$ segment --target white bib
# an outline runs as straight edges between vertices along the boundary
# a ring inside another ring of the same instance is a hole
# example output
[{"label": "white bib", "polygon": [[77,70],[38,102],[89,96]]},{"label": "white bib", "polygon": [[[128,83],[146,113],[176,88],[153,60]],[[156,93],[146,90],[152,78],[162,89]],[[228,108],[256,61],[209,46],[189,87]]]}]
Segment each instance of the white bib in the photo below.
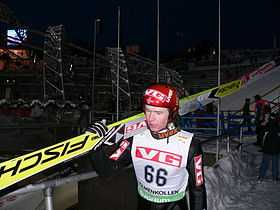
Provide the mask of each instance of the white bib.
[{"label": "white bib", "polygon": [[142,133],[134,136],[131,153],[133,163],[138,183],[138,191],[141,196],[142,197],[152,202],[159,203],[173,202],[182,199],[185,195],[189,175],[186,168],[189,149],[193,134],[185,131],[181,131],[174,135],[169,137],[169,139],[156,139],[152,137],[149,130],[147,130]]}]

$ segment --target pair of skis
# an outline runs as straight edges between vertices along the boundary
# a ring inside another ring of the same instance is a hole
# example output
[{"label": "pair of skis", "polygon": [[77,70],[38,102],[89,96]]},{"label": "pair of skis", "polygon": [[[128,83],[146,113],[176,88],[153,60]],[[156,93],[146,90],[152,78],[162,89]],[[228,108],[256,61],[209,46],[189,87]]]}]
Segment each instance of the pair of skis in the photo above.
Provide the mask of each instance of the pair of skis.
[{"label": "pair of skis", "polygon": [[[100,138],[96,135],[92,133],[86,133],[76,137],[66,140],[45,148],[29,153],[7,161],[0,163],[0,191],[38,173],[50,168],[63,162],[65,162],[77,157],[85,154],[93,150],[102,144],[111,144],[115,142],[109,142],[106,137]],[[139,133],[146,129],[146,126],[143,113],[130,117],[107,126],[111,134],[116,136],[113,140],[119,140],[130,137]]]}]

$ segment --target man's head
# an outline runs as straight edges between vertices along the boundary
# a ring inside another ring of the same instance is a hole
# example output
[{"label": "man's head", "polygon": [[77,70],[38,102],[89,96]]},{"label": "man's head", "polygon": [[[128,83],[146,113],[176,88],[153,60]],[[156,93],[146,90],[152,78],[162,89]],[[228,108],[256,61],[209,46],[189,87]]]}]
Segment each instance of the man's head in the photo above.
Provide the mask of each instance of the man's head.
[{"label": "man's head", "polygon": [[257,94],[257,95],[254,96],[255,100],[256,101],[261,100],[261,96]]},{"label": "man's head", "polygon": [[179,105],[178,102],[179,102],[176,89],[168,85],[164,84],[156,84],[148,87],[145,92],[143,98],[143,107],[146,121],[150,130],[156,132],[157,132],[167,127],[168,123],[173,122],[175,119],[178,112]]}]

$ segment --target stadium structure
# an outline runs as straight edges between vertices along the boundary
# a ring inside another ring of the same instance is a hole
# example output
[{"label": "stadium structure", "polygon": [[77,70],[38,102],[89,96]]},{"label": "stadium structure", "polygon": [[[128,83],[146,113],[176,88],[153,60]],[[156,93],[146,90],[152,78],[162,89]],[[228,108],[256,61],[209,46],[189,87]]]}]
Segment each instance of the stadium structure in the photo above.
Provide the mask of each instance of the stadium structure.
[{"label": "stadium structure", "polygon": [[[141,96],[143,91],[146,86],[156,81],[156,63],[153,61],[135,54],[130,54],[121,49],[109,47],[103,50],[98,50],[94,57],[92,51],[81,47],[68,41],[63,25],[53,26],[49,26],[45,32],[40,32],[21,25],[17,20],[8,14],[1,19],[2,41],[0,55],[1,64],[0,89],[0,98],[12,101],[21,98],[25,101],[30,102],[35,99],[39,100],[45,103],[49,100],[54,100],[58,103],[62,104],[69,99],[73,104],[78,103],[82,100],[86,100],[89,104],[96,118],[106,118],[114,120],[116,109],[116,101],[119,101],[119,108],[120,118],[135,112],[141,110]],[[183,81],[179,74],[173,69],[162,66],[160,66],[159,75],[160,82],[171,83],[182,89]]]},{"label": "stadium structure", "polygon": [[[117,108],[121,118],[125,117],[141,110],[141,95],[146,86],[156,81],[156,62],[137,54],[129,53],[122,48],[118,49],[110,46],[101,50],[97,49],[97,53],[70,42],[65,29],[63,25],[50,26],[43,32],[37,31],[21,24],[6,5],[1,3],[0,8],[1,12],[0,23],[1,38],[0,59],[0,99],[5,99],[9,101],[14,101],[20,98],[29,103],[36,99],[44,103],[50,100],[54,100],[59,104],[64,104],[66,100],[78,105],[82,99],[87,101],[95,118],[106,118],[115,121]],[[173,84],[179,89],[180,97],[210,88],[217,85],[217,54],[214,49],[207,55],[195,56],[194,49],[189,49],[182,55],[161,63],[159,73],[160,82]],[[278,53],[278,49],[260,50],[251,50],[222,50],[221,77],[222,83],[236,79],[246,72],[251,70],[273,59]]]}]

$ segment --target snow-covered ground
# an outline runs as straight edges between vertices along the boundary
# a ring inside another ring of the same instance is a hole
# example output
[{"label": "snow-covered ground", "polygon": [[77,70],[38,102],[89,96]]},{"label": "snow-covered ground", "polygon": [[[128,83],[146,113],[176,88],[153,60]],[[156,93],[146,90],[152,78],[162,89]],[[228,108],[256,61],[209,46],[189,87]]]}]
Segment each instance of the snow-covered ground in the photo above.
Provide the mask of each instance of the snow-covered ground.
[{"label": "snow-covered ground", "polygon": [[258,172],[262,158],[262,153],[258,151],[260,149],[253,145],[250,139],[248,144],[242,148],[241,159],[239,151],[236,150],[229,153],[224,153],[224,157],[217,162],[213,167],[205,167],[206,184],[208,200],[208,209],[211,210],[275,210],[280,210],[280,182],[276,183],[272,183],[271,170],[267,171],[267,179],[259,184],[257,180]]}]

